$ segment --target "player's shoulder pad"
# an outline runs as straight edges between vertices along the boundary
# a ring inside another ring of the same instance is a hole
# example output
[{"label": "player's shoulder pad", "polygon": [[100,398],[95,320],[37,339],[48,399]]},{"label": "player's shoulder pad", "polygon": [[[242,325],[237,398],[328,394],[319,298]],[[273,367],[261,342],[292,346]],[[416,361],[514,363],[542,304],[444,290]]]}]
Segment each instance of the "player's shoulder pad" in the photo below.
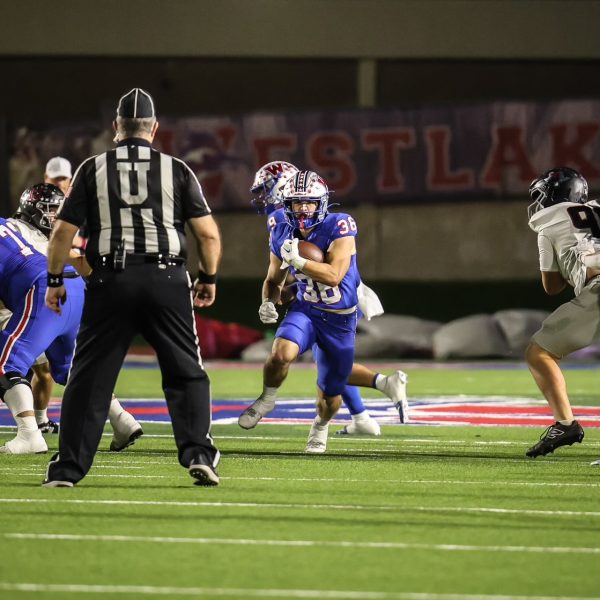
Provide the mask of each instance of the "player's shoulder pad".
[{"label": "player's shoulder pad", "polygon": [[338,212],[340,213],[329,213],[323,223],[330,232],[331,236],[335,238],[351,236],[356,236],[358,231],[356,222],[352,216],[346,213]]},{"label": "player's shoulder pad", "polygon": [[267,229],[270,233],[275,227],[281,223],[287,223],[285,216],[284,210],[282,208],[272,211],[267,217]]}]

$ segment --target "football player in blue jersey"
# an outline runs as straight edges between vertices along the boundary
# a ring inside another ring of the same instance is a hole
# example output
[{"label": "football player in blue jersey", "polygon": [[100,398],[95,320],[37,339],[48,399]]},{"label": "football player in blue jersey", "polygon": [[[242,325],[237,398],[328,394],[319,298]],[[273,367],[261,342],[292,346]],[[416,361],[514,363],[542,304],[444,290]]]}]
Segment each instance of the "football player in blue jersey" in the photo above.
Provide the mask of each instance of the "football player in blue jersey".
[{"label": "football player in blue jersey", "polygon": [[[354,362],[349,380],[342,393],[342,399],[351,416],[352,422],[336,433],[347,434],[380,435],[380,426],[369,414],[363,402],[357,386],[378,389],[392,400],[402,423],[408,422],[408,405],[406,397],[406,387],[407,377],[405,373],[399,370],[389,376],[374,372],[363,365]],[[286,161],[274,161],[264,165],[257,171],[250,190],[253,196],[251,203],[258,213],[267,215],[267,228],[270,234],[277,224],[287,222],[283,206],[283,188],[288,179],[299,171],[297,167]],[[238,423],[245,429],[253,428],[266,413],[262,413],[269,405],[255,403],[241,414]],[[359,299],[359,307],[363,313],[369,313],[370,305],[364,306],[362,299],[370,293],[374,296],[378,309],[372,316],[383,312],[376,295],[361,282],[358,289]],[[281,302],[286,303],[291,300],[296,292],[295,277],[288,273],[287,282],[291,284],[282,289]],[[368,290],[362,295],[361,290]]]},{"label": "football player in blue jersey", "polygon": [[[314,171],[298,171],[286,181],[282,193],[285,222],[274,225],[270,238],[270,265],[263,287],[263,301],[259,310],[259,316],[263,322],[276,323],[278,315],[275,305],[280,301],[281,293],[288,271],[293,274],[297,282],[296,300],[291,305],[277,331],[271,354],[265,363],[263,393],[240,417],[240,425],[245,426],[243,417],[247,417],[251,427],[274,408],[277,391],[287,375],[290,364],[301,354],[312,347],[318,369],[317,388],[317,416],[312,424],[305,452],[322,453],[326,451],[328,424],[340,407],[342,400],[341,396],[352,370],[358,306],[357,289],[361,281],[356,262],[356,223],[350,215],[343,213],[329,214],[328,209],[329,190],[323,179]],[[317,245],[325,254],[325,262],[321,263],[301,258],[298,248],[299,238]]]},{"label": "football player in blue jersey", "polygon": [[[45,353],[53,379],[61,385],[66,383],[83,306],[84,284],[73,266],[66,267],[64,275],[70,302],[60,319],[46,307],[44,298],[46,286],[48,237],[52,229],[56,214],[64,197],[59,188],[49,184],[38,184],[24,191],[15,218],[0,219],[0,299],[13,314],[0,334],[0,388],[4,401],[12,413],[17,425],[17,436],[0,448],[0,453],[19,454],[46,452],[47,446],[34,416],[34,401],[28,374],[39,356]],[[86,270],[83,257],[73,255],[72,264],[82,271]],[[140,429],[139,424],[129,415]]]}]

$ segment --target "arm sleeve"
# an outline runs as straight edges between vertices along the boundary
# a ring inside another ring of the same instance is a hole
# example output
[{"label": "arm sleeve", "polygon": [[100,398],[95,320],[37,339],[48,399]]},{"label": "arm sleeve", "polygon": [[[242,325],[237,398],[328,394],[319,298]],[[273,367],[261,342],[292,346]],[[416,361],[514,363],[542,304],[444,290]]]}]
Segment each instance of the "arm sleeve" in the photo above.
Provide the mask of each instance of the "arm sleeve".
[{"label": "arm sleeve", "polygon": [[551,242],[545,235],[539,234],[538,237],[539,262],[540,266],[540,271],[559,271],[559,267],[557,262],[555,253]]},{"label": "arm sleeve", "polygon": [[196,176],[190,168],[181,161],[179,161],[182,171],[182,179],[181,194],[184,220],[205,216],[211,214],[211,210],[207,202],[200,184]]},{"label": "arm sleeve", "polygon": [[88,206],[88,187],[86,183],[86,174],[89,169],[89,165],[94,165],[95,156],[82,163],[75,173],[71,186],[67,192],[64,202],[56,218],[58,218],[78,227],[82,227],[86,221]]}]

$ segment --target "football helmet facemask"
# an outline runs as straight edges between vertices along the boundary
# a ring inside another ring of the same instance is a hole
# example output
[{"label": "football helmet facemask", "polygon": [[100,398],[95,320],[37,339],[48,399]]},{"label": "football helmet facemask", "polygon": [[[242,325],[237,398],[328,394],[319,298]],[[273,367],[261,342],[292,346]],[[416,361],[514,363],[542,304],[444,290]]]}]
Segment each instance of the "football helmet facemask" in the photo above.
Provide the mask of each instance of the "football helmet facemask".
[{"label": "football helmet facemask", "polygon": [[26,189],[21,195],[18,208],[13,217],[24,221],[33,225],[48,237],[52,230],[57,213],[61,206],[64,199],[64,195],[60,189],[52,184],[40,183]]},{"label": "football helmet facemask", "polygon": [[265,214],[270,207],[276,208],[281,205],[282,201],[281,191],[287,180],[294,174],[298,172],[298,168],[289,162],[281,161],[273,161],[264,165],[257,171],[252,185],[250,191],[253,196],[251,200],[251,204],[256,210],[258,214]]},{"label": "football helmet facemask", "polygon": [[[295,175],[288,179],[282,191],[285,216],[288,223],[297,228],[308,229],[322,222],[328,213],[329,190],[327,184],[315,171],[298,171]],[[315,212],[294,211],[293,203],[304,201],[317,204]]]},{"label": "football helmet facemask", "polygon": [[585,203],[588,198],[588,184],[584,177],[579,173],[573,169],[566,167],[558,167],[549,170],[538,178],[534,179],[529,188],[529,192],[530,196],[533,201],[528,208],[528,218],[531,218],[538,211],[553,205],[565,202]]}]

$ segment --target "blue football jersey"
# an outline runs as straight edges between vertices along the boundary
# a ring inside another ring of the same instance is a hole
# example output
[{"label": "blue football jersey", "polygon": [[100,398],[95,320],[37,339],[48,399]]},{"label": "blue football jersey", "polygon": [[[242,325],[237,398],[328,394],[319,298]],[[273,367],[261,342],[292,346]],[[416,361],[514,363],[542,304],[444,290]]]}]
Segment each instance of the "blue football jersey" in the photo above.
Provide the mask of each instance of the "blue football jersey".
[{"label": "blue football jersey", "polygon": [[34,282],[41,276],[45,276],[47,269],[47,259],[45,254],[36,249],[35,245],[28,241],[11,219],[0,218],[0,298],[8,308],[12,310],[26,293]]},{"label": "blue football jersey", "polygon": [[277,224],[286,222],[285,213],[283,208],[279,207],[267,212],[268,216],[267,219],[267,229],[269,233],[274,229]]},{"label": "blue football jersey", "polygon": [[[353,254],[348,271],[338,286],[332,287],[315,281],[307,275],[290,267],[290,271],[298,282],[297,300],[308,303],[318,308],[333,309],[343,309],[358,305],[357,288],[360,283],[360,277],[355,256]],[[314,227],[308,236],[304,239],[316,245],[326,254],[331,244],[337,239],[350,236],[355,237],[357,233],[356,223],[352,217],[345,213],[329,213],[321,223]],[[276,224],[270,234],[270,251],[281,260],[281,247],[285,240],[293,238],[296,230],[283,217],[283,221]],[[275,215],[279,211],[275,211],[271,216]]]}]

